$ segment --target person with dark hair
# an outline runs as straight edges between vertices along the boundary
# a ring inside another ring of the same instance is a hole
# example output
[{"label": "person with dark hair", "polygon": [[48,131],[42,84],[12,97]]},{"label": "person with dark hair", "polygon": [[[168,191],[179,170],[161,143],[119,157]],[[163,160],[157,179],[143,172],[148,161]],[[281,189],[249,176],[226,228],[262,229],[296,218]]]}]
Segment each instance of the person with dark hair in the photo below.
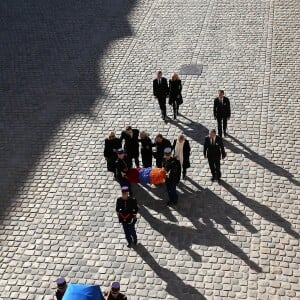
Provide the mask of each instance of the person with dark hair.
[{"label": "person with dark hair", "polygon": [[204,157],[208,159],[209,166],[211,171],[212,175],[211,181],[217,180],[220,185],[221,182],[221,175],[220,164],[221,156],[223,160],[226,156],[225,148],[224,148],[222,139],[221,137],[216,135],[216,130],[213,129],[205,139],[203,154],[204,152]]},{"label": "person with dark hair", "polygon": [[153,93],[155,97],[158,101],[162,115],[163,120],[165,120],[166,116],[166,99],[169,93],[169,89],[167,79],[162,76],[162,71],[158,71],[157,74],[157,78],[153,80]]},{"label": "person with dark hair", "polygon": [[190,168],[190,154],[191,150],[189,142],[185,137],[183,134],[179,134],[178,138],[176,140],[175,139],[172,147],[174,151],[174,157],[180,162],[181,166],[183,179],[187,178],[186,177],[186,173],[188,168]]},{"label": "person with dark hair", "polygon": [[127,300],[127,298],[124,294],[120,293],[120,283],[118,282],[113,282],[111,286],[109,291],[105,294],[105,300]]},{"label": "person with dark hair", "polygon": [[177,204],[178,200],[178,196],[177,194],[176,187],[180,180],[181,171],[180,162],[174,158],[173,158],[171,154],[173,149],[169,148],[165,148],[164,150],[164,154],[163,167],[166,173],[166,178],[165,182],[169,198],[167,205],[173,205]]},{"label": "person with dark hair", "polygon": [[132,161],[134,158],[136,167],[139,167],[139,130],[137,129],[132,129],[132,127],[131,126],[127,126],[125,130],[121,132],[121,138],[120,136],[121,144],[125,139],[124,148],[124,149],[127,155],[128,160]]},{"label": "person with dark hair", "polygon": [[218,134],[222,139],[222,135],[223,131],[226,138],[227,134],[227,122],[230,118],[231,117],[231,113],[230,102],[228,98],[223,95],[225,94],[223,90],[219,90],[219,95],[214,101],[214,106],[213,111],[214,117],[217,121],[218,125]]},{"label": "person with dark hair", "polygon": [[140,137],[139,141],[141,142],[141,152],[143,167],[145,168],[152,167],[152,157],[153,153],[152,152],[152,148],[153,144],[148,134],[144,131],[140,132]]},{"label": "person with dark hair", "polygon": [[131,248],[133,242],[136,246],[137,242],[137,236],[135,228],[136,219],[136,215],[138,211],[138,209],[137,202],[135,198],[129,196],[129,188],[125,186],[123,186],[121,190],[122,190],[122,196],[117,199],[116,208],[116,210],[119,220],[123,227],[126,239],[128,243],[127,247]]},{"label": "person with dark hair", "polygon": [[132,164],[132,160],[128,160],[123,148],[119,148],[117,151],[117,155],[118,157],[115,164],[116,171],[115,172],[117,181],[118,181],[121,187],[121,188],[125,186],[128,187],[130,195],[132,194],[131,185],[127,177],[127,173],[132,166],[131,164],[130,166],[130,161]]},{"label": "person with dark hair", "polygon": [[164,149],[167,148],[171,148],[171,143],[168,139],[164,138],[162,134],[158,134],[155,139],[155,141],[154,145],[156,148],[154,154],[154,156],[156,160],[156,167],[161,168],[164,156]]},{"label": "person with dark hair", "polygon": [[57,288],[56,295],[56,299],[58,300],[62,300],[64,295],[67,288],[67,284],[65,279],[62,277],[61,277],[56,280]]},{"label": "person with dark hair", "polygon": [[107,170],[114,173],[114,177],[115,175],[115,162],[117,158],[117,149],[121,148],[121,142],[119,138],[117,138],[114,131],[111,131],[107,139],[105,139],[104,156],[107,162]]},{"label": "person with dark hair", "polygon": [[174,121],[179,113],[179,106],[183,103],[182,94],[182,86],[181,81],[177,73],[173,73],[172,77],[169,82],[169,104],[172,105],[173,109],[174,119]]}]

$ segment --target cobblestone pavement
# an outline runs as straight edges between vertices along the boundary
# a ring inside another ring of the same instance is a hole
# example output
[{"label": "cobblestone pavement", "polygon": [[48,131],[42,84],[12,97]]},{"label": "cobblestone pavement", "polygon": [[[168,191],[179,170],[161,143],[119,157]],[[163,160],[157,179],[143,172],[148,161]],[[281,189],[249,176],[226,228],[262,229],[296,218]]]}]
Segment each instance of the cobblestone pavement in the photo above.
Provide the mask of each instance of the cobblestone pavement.
[{"label": "cobblestone pavement", "polygon": [[[299,30],[300,4],[298,0],[234,0],[192,0],[38,1],[19,1],[1,1],[1,71],[0,168],[1,203],[0,230],[0,299],[53,299],[56,277],[61,275],[73,282],[99,284],[106,289],[112,280],[120,280],[123,289],[131,299],[300,299],[299,247],[300,157],[299,97],[300,81]],[[114,204],[120,190],[106,170],[103,155],[103,141],[108,131],[114,128],[118,133],[128,124],[147,130],[153,136],[159,131],[172,140],[180,131],[185,133],[192,145],[192,167],[188,172],[188,178],[179,185],[180,198],[178,207],[165,207],[166,198],[165,187],[135,186],[134,191],[140,205],[142,218],[138,222],[139,247],[128,250],[114,211]],[[218,88],[224,88],[232,104],[233,114],[229,126],[230,136],[224,141],[228,156],[222,165],[224,182],[220,185],[210,183],[208,164],[202,157],[202,143],[208,129],[216,125],[212,115],[212,101]],[[203,64],[202,76],[182,75],[184,103],[179,120],[165,123],[160,119],[158,105],[152,96],[152,80],[156,70],[161,69],[168,78],[173,71],[178,71],[183,64]]]}]

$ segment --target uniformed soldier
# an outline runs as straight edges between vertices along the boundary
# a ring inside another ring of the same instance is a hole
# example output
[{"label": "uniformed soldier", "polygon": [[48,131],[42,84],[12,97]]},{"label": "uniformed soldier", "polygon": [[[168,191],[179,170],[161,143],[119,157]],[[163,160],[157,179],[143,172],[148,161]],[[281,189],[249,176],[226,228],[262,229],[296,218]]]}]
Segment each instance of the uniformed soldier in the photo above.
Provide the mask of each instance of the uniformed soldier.
[{"label": "uniformed soldier", "polygon": [[116,211],[119,219],[119,222],[122,223],[126,239],[128,243],[127,247],[131,248],[132,244],[132,243],[137,244],[137,236],[135,228],[136,219],[136,215],[138,211],[138,209],[137,202],[135,198],[129,196],[129,191],[128,187],[124,186],[121,188],[122,194],[122,196],[117,199],[116,207]]},{"label": "uniformed soldier", "polygon": [[127,298],[124,294],[120,293],[120,283],[118,282],[113,282],[110,289],[105,295],[105,300],[115,300],[113,299],[120,300],[127,300]]},{"label": "uniformed soldier", "polygon": [[58,300],[62,300],[65,292],[67,288],[67,284],[65,279],[62,277],[61,277],[56,280],[57,288],[56,295],[56,299]]},{"label": "uniformed soldier", "polygon": [[165,169],[166,173],[166,180],[165,182],[169,198],[169,200],[166,205],[169,205],[176,204],[178,201],[178,197],[176,189],[176,187],[180,180],[181,171],[180,162],[171,156],[172,149],[168,147],[164,149],[164,153],[163,168]]},{"label": "uniformed soldier", "polygon": [[127,173],[131,167],[130,163],[129,163],[124,151],[123,148],[119,148],[118,150],[117,148],[117,155],[118,157],[116,161],[116,178],[119,183],[121,187],[121,188],[125,186],[128,187],[129,191],[129,194],[132,195],[131,184],[127,178]]}]

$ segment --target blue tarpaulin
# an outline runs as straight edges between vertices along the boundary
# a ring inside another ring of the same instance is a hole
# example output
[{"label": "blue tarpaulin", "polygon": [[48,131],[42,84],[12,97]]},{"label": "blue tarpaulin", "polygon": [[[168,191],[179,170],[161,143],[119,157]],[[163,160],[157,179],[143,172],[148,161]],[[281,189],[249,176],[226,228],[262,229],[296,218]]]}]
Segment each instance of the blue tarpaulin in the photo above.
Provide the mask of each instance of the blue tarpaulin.
[{"label": "blue tarpaulin", "polygon": [[99,285],[91,285],[73,284],[69,283],[66,291],[63,297],[63,300],[104,300],[104,298]]},{"label": "blue tarpaulin", "polygon": [[150,175],[152,168],[150,167],[146,168],[143,168],[139,170],[139,179],[140,183],[145,184],[149,184],[150,182]]}]

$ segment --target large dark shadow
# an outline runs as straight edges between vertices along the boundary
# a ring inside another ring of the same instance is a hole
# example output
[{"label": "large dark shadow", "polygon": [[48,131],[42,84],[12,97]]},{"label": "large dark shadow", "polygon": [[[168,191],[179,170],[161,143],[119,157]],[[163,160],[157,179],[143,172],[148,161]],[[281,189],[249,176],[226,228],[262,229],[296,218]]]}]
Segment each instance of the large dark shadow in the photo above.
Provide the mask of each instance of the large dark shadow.
[{"label": "large dark shadow", "polygon": [[299,233],[298,233],[292,229],[291,224],[291,223],[286,220],[282,217],[276,212],[271,209],[267,206],[247,197],[235,189],[229,184],[225,182],[222,182],[223,187],[229,191],[236,199],[248,207],[256,213],[268,221],[273,223],[278,226],[284,229],[288,234],[297,239],[299,239],[300,237]]},{"label": "large dark shadow", "polygon": [[4,0],[0,2],[1,25],[1,40],[0,53],[1,57],[0,90],[1,105],[0,110],[0,188],[1,192],[0,205],[1,214],[4,215],[16,194],[26,180],[29,172],[34,169],[36,164],[46,148],[57,129],[63,121],[75,115],[79,118],[83,114],[89,114],[98,96],[102,94],[99,75],[99,64],[106,49],[114,40],[131,35],[131,30],[126,17],[135,4],[136,0],[119,0],[63,1],[53,0],[29,1]]},{"label": "large dark shadow", "polygon": [[157,218],[150,214],[148,210],[142,206],[140,208],[140,213],[153,229],[158,232],[165,237],[168,242],[174,247],[179,250],[186,250],[190,254],[193,259],[197,261],[201,261],[201,256],[193,250],[191,248],[192,245],[196,245],[217,246],[231,253],[239,258],[245,262],[249,267],[257,272],[262,272],[262,269],[246,255],[246,253],[227,238],[218,230],[209,224],[203,224],[199,222],[197,229],[182,226],[172,223],[166,223]]},{"label": "large dark shadow", "polygon": [[[227,139],[224,139],[224,143],[225,149],[230,149],[234,153],[241,154],[266,169],[275,174],[286,178],[292,183],[300,187],[300,182],[295,179],[291,173],[281,167],[278,166],[269,160],[264,157],[259,155],[237,139],[231,135],[227,135],[230,139],[242,148],[238,147]],[[181,132],[191,139],[202,145],[204,144],[204,140],[209,131],[210,130],[201,124],[196,122],[184,115],[180,115],[180,117],[175,121],[170,119],[170,123],[179,128]],[[200,152],[200,157],[202,154]],[[180,120],[184,119],[185,121]]]},{"label": "large dark shadow", "polygon": [[[252,225],[250,219],[237,208],[234,206],[229,204],[222,199],[210,190],[208,189],[202,189],[196,192],[192,190],[182,182],[177,186],[185,193],[179,196],[179,200],[177,205],[173,207],[180,214],[190,220],[197,229],[198,225],[202,228],[201,222],[200,224],[198,219],[202,218],[203,222],[211,226],[214,226],[213,222],[214,222],[220,225],[229,232],[234,233],[235,231],[231,221],[233,220],[245,227],[250,233],[257,233],[257,229]],[[167,195],[162,188],[156,188],[152,189],[147,185],[146,190],[139,185],[138,185],[134,192],[135,196],[141,205],[145,206],[163,215],[172,222],[177,222],[176,218],[174,217],[170,208],[166,204]],[[153,193],[159,198],[165,200],[160,200],[154,199],[146,193],[150,191]]]},{"label": "large dark shadow", "polygon": [[150,254],[144,246],[140,244],[136,245],[138,246],[133,247],[140,256],[160,278],[167,284],[166,289],[169,295],[171,295],[175,298],[185,300],[185,299],[196,300],[202,300],[207,299],[203,295],[199,293],[197,289],[185,283],[173,272],[159,265],[156,261]]}]

